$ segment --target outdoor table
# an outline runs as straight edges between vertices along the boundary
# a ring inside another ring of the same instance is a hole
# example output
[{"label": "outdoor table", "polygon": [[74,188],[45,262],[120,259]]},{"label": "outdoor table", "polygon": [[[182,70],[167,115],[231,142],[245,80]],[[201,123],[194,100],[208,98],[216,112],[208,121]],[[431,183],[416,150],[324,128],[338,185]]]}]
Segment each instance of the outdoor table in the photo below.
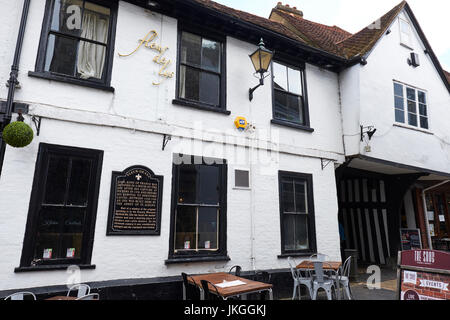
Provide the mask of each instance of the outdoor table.
[{"label": "outdoor table", "polygon": [[[204,292],[201,286],[201,280],[206,280],[217,286],[218,294],[225,300],[229,299],[227,298],[243,295],[247,295],[253,293],[260,293],[264,291],[269,291],[269,299],[273,300],[272,284],[270,284],[254,281],[244,278],[222,272],[220,273],[207,274],[192,276],[188,279],[189,283],[194,284],[200,289],[200,299],[203,300],[205,299]],[[216,285],[221,284],[225,281],[228,282],[236,281],[240,281],[246,283],[241,285],[233,286],[222,288]],[[184,283],[183,285],[183,292],[185,292]],[[196,282],[194,283],[192,282],[192,278]]]},{"label": "outdoor table", "polygon": [[[334,261],[323,261],[305,260],[300,263],[300,264],[296,266],[296,269],[301,270],[314,270],[314,262],[323,262],[323,268],[324,272],[333,270],[339,273],[340,270],[342,265],[342,262]],[[337,299],[340,300],[340,286],[339,281],[336,281],[337,289]]]},{"label": "outdoor table", "polygon": [[64,301],[72,300],[76,300],[77,298],[78,297],[66,296],[55,296],[50,298],[44,299],[47,300],[66,300]]}]

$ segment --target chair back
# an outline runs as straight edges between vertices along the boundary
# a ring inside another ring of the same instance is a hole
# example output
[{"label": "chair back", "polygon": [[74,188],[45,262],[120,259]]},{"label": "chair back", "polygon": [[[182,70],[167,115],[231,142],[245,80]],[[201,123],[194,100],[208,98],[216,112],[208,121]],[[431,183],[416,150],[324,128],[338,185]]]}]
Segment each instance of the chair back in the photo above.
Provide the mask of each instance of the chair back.
[{"label": "chair back", "polygon": [[350,277],[351,265],[351,260],[352,256],[349,256],[345,261],[342,267],[342,276]]},{"label": "chair back", "polygon": [[12,294],[6,297],[4,300],[25,300],[25,297],[30,297],[31,300],[37,300],[35,295],[31,292],[18,292],[13,294]]},{"label": "chair back", "polygon": [[293,279],[296,280],[298,279],[298,275],[296,267],[297,265],[295,261],[292,257],[288,257],[288,263],[290,267],[291,274]]},{"label": "chair back", "polygon": [[270,283],[271,277],[271,275],[266,271],[255,271],[254,280],[254,281],[266,283]]},{"label": "chair back", "polygon": [[323,263],[322,261],[315,261],[313,262],[314,266],[315,277],[317,282],[322,283],[324,282],[324,278]]},{"label": "chair back", "polygon": [[329,259],[329,256],[325,254],[319,253],[317,253],[310,256],[311,261],[312,260],[315,260],[323,262]]},{"label": "chair back", "polygon": [[221,297],[216,286],[212,283],[206,280],[201,280],[201,284],[204,292],[205,300],[217,300]]},{"label": "chair back", "polygon": [[234,275],[236,276],[240,276],[242,268],[240,267],[242,266],[236,265],[232,267],[231,267],[228,273],[231,274],[233,274],[233,269],[234,271]]},{"label": "chair back", "polygon": [[[199,289],[194,279],[190,276],[185,273],[182,273],[182,275],[186,296],[185,295],[186,300],[200,300],[200,294]],[[191,284],[188,280],[189,278],[192,282]]]},{"label": "chair back", "polygon": [[79,297],[75,300],[99,300],[99,294],[95,293],[91,294],[88,294],[81,297]]},{"label": "chair back", "polygon": [[77,290],[77,298],[79,298],[90,294],[90,290],[91,290],[90,286],[86,284],[75,284],[77,285],[73,285],[69,290],[67,294],[67,296],[70,296],[71,292]]}]

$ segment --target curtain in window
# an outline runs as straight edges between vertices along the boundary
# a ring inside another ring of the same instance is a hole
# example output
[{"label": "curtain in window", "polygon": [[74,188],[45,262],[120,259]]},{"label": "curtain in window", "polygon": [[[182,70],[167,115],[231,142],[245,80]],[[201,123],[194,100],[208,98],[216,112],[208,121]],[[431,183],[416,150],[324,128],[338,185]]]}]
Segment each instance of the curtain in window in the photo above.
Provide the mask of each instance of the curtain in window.
[{"label": "curtain in window", "polygon": [[[96,78],[101,80],[105,61],[106,51],[106,46],[96,44],[84,41],[80,41],[78,50],[77,69],[82,79]],[[108,21],[100,18],[95,14],[85,11],[83,18],[81,37],[106,44],[108,33]]]}]

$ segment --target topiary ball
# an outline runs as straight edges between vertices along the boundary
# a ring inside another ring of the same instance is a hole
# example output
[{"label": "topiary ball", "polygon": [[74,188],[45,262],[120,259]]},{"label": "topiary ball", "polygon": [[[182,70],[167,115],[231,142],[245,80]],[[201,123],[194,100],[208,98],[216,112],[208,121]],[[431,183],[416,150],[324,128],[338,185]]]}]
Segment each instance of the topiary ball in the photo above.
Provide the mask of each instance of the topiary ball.
[{"label": "topiary ball", "polygon": [[20,148],[24,147],[28,145],[33,141],[34,133],[31,127],[25,123],[20,121],[16,121],[18,122],[13,122],[7,125],[3,130],[2,139],[9,145],[16,148]]}]

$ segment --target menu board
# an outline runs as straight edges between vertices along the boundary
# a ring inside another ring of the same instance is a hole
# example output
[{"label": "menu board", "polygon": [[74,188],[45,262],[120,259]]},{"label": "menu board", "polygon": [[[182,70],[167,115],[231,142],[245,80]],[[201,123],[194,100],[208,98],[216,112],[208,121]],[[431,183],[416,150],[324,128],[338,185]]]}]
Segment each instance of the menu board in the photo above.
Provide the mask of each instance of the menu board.
[{"label": "menu board", "polygon": [[407,250],[422,249],[421,238],[420,229],[400,229],[401,241],[401,247],[402,251]]},{"label": "menu board", "polygon": [[149,169],[143,166],[133,166],[121,172],[112,172],[112,178],[109,213],[108,220],[107,235],[160,235],[162,193],[163,183],[163,176],[157,176]]},{"label": "menu board", "polygon": [[398,282],[398,298],[401,300],[450,300],[450,253],[441,251],[431,250],[411,250],[407,251],[403,251],[399,253]]}]

